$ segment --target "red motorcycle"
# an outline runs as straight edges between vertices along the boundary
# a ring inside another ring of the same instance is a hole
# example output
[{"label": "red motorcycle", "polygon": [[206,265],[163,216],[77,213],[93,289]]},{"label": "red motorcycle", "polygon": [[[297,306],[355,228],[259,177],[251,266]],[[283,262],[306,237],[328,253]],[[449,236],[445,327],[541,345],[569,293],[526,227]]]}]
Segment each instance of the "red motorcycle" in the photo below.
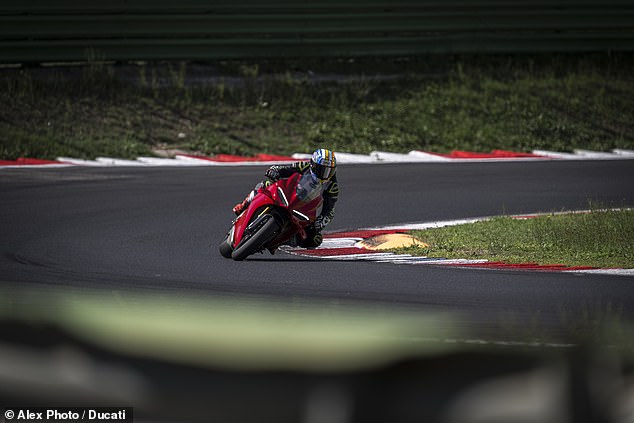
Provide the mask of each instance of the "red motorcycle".
[{"label": "red motorcycle", "polygon": [[315,221],[319,209],[323,201],[321,195],[314,196],[306,195],[306,191],[303,185],[302,175],[298,173],[288,178],[278,180],[266,187],[260,188],[246,210],[235,219],[226,237],[219,245],[219,250],[222,256],[239,261],[257,252],[263,252],[266,248],[272,253],[281,245],[289,241],[293,236],[298,236],[302,239],[306,238],[305,228]]}]

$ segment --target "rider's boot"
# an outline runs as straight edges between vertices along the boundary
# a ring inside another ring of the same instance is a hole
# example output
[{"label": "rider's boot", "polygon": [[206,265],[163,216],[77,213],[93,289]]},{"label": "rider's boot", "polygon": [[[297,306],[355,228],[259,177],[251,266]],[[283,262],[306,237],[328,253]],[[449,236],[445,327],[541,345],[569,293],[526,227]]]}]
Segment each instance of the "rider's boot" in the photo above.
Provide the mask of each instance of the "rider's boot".
[{"label": "rider's boot", "polygon": [[295,234],[287,241],[283,244],[292,247],[298,247],[298,236],[299,235]]},{"label": "rider's boot", "polygon": [[242,202],[237,204],[233,207],[233,211],[236,215],[240,215],[243,211],[247,209],[250,203],[256,195],[260,185],[256,185],[256,188],[249,193]]},{"label": "rider's boot", "polygon": [[247,196],[242,202],[237,204],[233,207],[233,211],[236,215],[240,215],[247,208],[251,201],[250,196]]}]

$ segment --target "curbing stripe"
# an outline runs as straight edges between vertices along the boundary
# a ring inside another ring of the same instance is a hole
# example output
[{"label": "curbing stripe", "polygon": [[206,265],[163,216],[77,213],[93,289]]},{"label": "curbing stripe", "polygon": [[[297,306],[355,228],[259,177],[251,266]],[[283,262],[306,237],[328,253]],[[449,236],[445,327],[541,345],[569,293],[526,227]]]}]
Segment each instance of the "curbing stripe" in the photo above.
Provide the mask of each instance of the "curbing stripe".
[{"label": "curbing stripe", "polygon": [[[478,162],[523,161],[558,160],[634,160],[634,150],[616,149],[609,152],[602,152],[583,150],[578,149],[571,153],[558,152],[543,150],[535,150],[530,153],[521,153],[503,150],[494,150],[489,153],[480,153],[456,150],[448,154],[434,153],[414,150],[406,154],[378,151],[373,151],[369,154],[360,154],[341,152],[337,153],[338,163],[343,164],[419,163],[453,163]],[[127,160],[115,158],[101,157],[94,160],[87,160],[65,157],[60,157],[54,161],[25,158],[20,158],[16,160],[0,160],[0,168],[55,166],[208,166],[238,166],[284,164],[299,160],[309,160],[312,155],[303,153],[296,153],[290,156],[263,154],[248,157],[223,154],[208,156],[189,154],[178,154],[171,158],[140,157],[135,160]]]},{"label": "curbing stripe", "polygon": [[19,158],[16,160],[0,160],[0,165],[7,166],[17,166],[21,165],[26,166],[45,165],[56,164],[60,164],[56,161],[37,159],[27,158]]}]

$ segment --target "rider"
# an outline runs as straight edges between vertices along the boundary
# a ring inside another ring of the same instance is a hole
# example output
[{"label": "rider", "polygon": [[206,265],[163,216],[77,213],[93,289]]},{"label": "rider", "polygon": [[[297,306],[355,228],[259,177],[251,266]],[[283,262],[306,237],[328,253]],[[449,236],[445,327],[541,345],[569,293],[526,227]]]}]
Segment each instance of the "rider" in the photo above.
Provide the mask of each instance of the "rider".
[{"label": "rider", "polygon": [[306,228],[307,239],[297,241],[297,245],[304,248],[315,248],[321,244],[323,240],[321,232],[330,222],[334,216],[334,207],[338,197],[339,190],[336,175],[336,159],[333,151],[321,148],[313,153],[309,162],[298,162],[288,165],[271,165],[265,173],[266,179],[256,185],[253,191],[246,197],[244,201],[236,205],[233,210],[236,215],[241,214],[248,206],[260,188],[268,185],[282,178],[287,178],[296,173],[300,173],[309,180],[309,186],[319,191],[323,198],[323,205],[320,213],[316,220]]}]

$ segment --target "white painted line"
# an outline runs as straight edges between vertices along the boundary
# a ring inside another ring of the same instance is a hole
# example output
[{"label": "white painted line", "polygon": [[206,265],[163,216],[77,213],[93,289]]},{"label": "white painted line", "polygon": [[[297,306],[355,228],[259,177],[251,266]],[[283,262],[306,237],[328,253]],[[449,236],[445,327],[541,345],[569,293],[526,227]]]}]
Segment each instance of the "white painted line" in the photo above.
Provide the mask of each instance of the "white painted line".
[{"label": "white painted line", "polygon": [[373,253],[369,254],[349,254],[343,255],[321,256],[312,256],[326,259],[330,259],[346,261],[367,260],[372,260],[372,256],[380,256],[384,258],[388,256],[387,254],[377,253]]},{"label": "white painted line", "polygon": [[529,162],[542,161],[547,160],[552,158],[544,157],[501,157],[499,158],[461,158],[451,159],[450,163],[474,163],[497,162]]},{"label": "white painted line", "polygon": [[70,163],[46,163],[48,164],[26,165],[6,165],[0,166],[0,170],[3,169],[27,169],[46,168],[62,168],[75,166]]},{"label": "white painted line", "polygon": [[191,166],[188,162],[180,160],[173,159],[167,158],[143,157],[139,157],[136,161],[152,166]]},{"label": "white painted line", "polygon": [[623,276],[634,276],[634,269],[588,269],[586,270],[565,270],[562,272],[571,273],[596,274],[614,275]]},{"label": "white painted line", "polygon": [[394,256],[387,259],[376,260],[382,262],[403,262],[414,259],[419,258],[427,259],[424,257],[418,257],[407,254],[395,254]]},{"label": "white painted line", "polygon": [[114,158],[104,157],[96,157],[96,161],[105,165],[116,166],[146,166],[146,164],[139,162],[135,160],[127,160]]},{"label": "white painted line", "polygon": [[468,264],[481,264],[488,263],[488,260],[481,260],[459,259],[442,259],[432,259],[422,262],[416,264],[430,264],[428,265],[437,264],[441,264],[445,265],[449,264],[453,265]]},{"label": "white painted line", "polygon": [[420,155],[412,154],[416,152],[411,152],[407,154],[395,153],[379,151],[374,151],[369,154],[374,160],[378,162],[389,163],[413,163],[432,162],[437,161],[438,156],[433,156],[434,158],[429,157]]},{"label": "white painted line", "polygon": [[199,158],[191,157],[180,155],[176,155],[174,160],[178,160],[188,164],[192,166],[214,166],[218,163],[217,162],[213,162],[211,161]]},{"label": "white painted line", "polygon": [[99,162],[92,160],[88,160],[78,159],[63,157],[58,157],[56,160],[74,165],[87,166],[103,167],[108,166],[108,164]]},{"label": "white painted line", "polygon": [[365,254],[365,260],[374,261],[384,260],[388,259],[392,259],[396,257],[398,257],[398,255],[390,252],[385,252],[387,253],[375,253]]},{"label": "white painted line", "polygon": [[381,260],[381,262],[400,264],[431,264],[428,262],[437,262],[440,260],[426,257],[422,257],[407,255],[397,255],[391,259]]},{"label": "white painted line", "polygon": [[615,154],[624,156],[633,157],[634,159],[634,150],[616,149],[615,149],[611,151]]},{"label": "white painted line", "polygon": [[321,246],[317,249],[336,248],[347,248],[354,247],[362,238],[328,238],[323,241]]},{"label": "white painted line", "polygon": [[453,159],[442,156],[437,155],[421,151],[411,151],[407,154],[414,158],[430,162],[451,162]]},{"label": "white painted line", "polygon": [[414,159],[406,154],[395,153],[376,151],[370,152],[370,157],[379,162],[394,163],[402,163],[415,161]]},{"label": "white painted line", "polygon": [[613,153],[607,152],[601,152],[579,149],[575,149],[574,152],[576,154],[585,157],[583,158],[606,159],[622,159],[623,157]]}]

